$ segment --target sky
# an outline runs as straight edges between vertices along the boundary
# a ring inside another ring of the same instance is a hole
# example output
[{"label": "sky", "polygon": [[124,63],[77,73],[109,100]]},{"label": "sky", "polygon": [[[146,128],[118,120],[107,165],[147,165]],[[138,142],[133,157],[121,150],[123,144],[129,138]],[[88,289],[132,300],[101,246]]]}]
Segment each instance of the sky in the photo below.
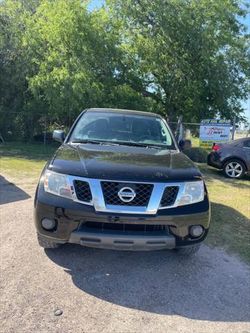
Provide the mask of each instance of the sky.
[{"label": "sky", "polygon": [[102,6],[102,3],[103,5],[105,1],[103,0],[93,0],[90,2],[89,9],[92,10],[94,9]]},{"label": "sky", "polygon": [[[244,108],[246,117],[247,117],[249,122],[250,122],[250,94],[248,100],[244,101],[242,101],[242,107]],[[104,4],[105,0],[93,0],[90,2],[89,9],[92,10],[96,8],[100,7]],[[242,21],[247,27],[247,32],[250,33],[250,14],[248,14],[246,18]]]}]

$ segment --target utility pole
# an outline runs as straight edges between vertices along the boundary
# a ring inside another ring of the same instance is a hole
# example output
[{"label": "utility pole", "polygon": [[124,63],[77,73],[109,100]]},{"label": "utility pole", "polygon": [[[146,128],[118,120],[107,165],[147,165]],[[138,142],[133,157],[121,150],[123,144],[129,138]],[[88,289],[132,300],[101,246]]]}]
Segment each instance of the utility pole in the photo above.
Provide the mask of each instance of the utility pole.
[{"label": "utility pole", "polygon": [[235,137],[236,123],[236,117],[233,118],[233,124],[232,135],[232,139],[233,141]]},{"label": "utility pole", "polygon": [[182,122],[183,116],[181,116],[183,115],[179,116],[176,130],[175,135],[175,136],[178,140],[178,143],[182,138],[183,140],[183,126]]},{"label": "utility pole", "polygon": [[47,126],[47,119],[45,114],[44,127],[45,127],[44,134],[44,145],[46,145],[46,140]]}]

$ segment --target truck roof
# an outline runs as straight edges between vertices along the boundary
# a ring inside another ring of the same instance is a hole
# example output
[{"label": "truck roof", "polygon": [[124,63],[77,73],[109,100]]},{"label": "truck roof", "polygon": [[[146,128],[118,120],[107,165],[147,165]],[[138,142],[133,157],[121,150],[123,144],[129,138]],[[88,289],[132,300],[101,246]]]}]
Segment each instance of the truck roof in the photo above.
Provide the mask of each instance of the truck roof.
[{"label": "truck roof", "polygon": [[87,112],[110,112],[123,114],[122,113],[128,114],[141,115],[155,117],[161,117],[161,115],[154,113],[143,111],[133,110],[125,109],[107,108],[90,108],[85,111]]}]

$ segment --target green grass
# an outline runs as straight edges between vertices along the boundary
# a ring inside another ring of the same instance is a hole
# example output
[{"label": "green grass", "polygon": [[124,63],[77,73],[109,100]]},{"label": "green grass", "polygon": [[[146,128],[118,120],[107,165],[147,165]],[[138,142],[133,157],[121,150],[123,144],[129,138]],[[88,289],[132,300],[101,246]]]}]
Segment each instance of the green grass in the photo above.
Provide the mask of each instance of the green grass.
[{"label": "green grass", "polygon": [[53,144],[44,146],[43,144],[32,144],[16,142],[10,142],[12,143],[0,144],[0,170],[5,174],[11,177],[15,181],[16,179],[25,178],[29,177],[32,182],[36,178],[37,180],[44,166],[48,159],[52,156],[58,145]]},{"label": "green grass", "polygon": [[221,172],[209,167],[205,164],[199,164],[200,169],[203,173],[207,184],[212,210],[210,231],[206,242],[213,246],[223,247],[226,251],[237,254],[246,261],[250,263],[250,199],[250,182],[247,176],[241,180],[233,180],[224,177]]},{"label": "green grass", "polygon": [[197,137],[191,137],[192,147],[199,147],[200,143],[199,142],[199,138]]},{"label": "green grass", "polygon": [[[250,181],[249,176],[242,180],[233,180],[225,178],[219,171],[209,167],[205,164],[198,164],[199,168],[203,172],[207,185],[212,206],[211,228],[206,243],[212,246],[216,246],[224,248],[228,252],[238,255],[243,259],[250,263],[250,207]],[[9,143],[4,145],[0,145],[0,169],[12,182],[25,183],[36,184],[41,171],[46,162],[53,154],[57,146],[53,145],[44,146],[40,144]]]}]

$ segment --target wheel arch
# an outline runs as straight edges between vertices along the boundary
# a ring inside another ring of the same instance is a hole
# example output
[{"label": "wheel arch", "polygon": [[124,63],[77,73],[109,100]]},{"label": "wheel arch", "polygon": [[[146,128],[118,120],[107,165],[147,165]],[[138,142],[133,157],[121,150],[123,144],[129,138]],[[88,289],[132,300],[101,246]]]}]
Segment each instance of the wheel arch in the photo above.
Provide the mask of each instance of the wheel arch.
[{"label": "wheel arch", "polygon": [[247,166],[244,160],[240,157],[233,155],[235,156],[231,156],[229,157],[224,159],[222,165],[223,169],[224,168],[226,163],[230,161],[236,160],[241,162],[244,166],[246,171],[248,170]]}]

